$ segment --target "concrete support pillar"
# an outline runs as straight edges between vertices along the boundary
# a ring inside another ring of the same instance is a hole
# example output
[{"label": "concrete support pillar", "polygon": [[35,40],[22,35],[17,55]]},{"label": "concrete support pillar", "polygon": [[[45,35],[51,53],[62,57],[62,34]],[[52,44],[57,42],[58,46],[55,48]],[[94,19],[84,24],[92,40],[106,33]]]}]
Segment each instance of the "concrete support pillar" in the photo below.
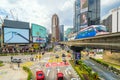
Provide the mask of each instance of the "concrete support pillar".
[{"label": "concrete support pillar", "polygon": [[76,65],[77,63],[77,61],[81,59],[81,52],[83,49],[83,47],[79,47],[72,46],[70,47],[72,51],[73,49],[73,54],[72,52],[74,62],[75,62]]}]

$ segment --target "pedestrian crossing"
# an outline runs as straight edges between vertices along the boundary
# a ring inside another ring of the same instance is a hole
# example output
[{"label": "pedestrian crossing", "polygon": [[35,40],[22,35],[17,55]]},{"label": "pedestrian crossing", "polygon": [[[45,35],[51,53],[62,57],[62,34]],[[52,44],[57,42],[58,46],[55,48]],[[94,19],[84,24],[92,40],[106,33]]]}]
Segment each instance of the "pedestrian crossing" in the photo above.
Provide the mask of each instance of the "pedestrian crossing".
[{"label": "pedestrian crossing", "polygon": [[51,63],[56,62],[62,62],[62,58],[57,58],[59,59],[55,58],[51,58],[47,61]]}]

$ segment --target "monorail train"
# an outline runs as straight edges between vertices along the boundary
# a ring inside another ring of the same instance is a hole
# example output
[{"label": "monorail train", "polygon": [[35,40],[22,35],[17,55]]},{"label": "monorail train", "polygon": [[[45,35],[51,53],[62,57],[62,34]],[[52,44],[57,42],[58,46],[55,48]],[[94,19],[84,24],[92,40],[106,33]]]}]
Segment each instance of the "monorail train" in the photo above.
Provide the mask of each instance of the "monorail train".
[{"label": "monorail train", "polygon": [[85,28],[80,30],[76,36],[75,39],[79,39],[84,38],[98,36],[96,35],[108,34],[106,27],[107,26],[101,25],[93,25],[89,26]]}]

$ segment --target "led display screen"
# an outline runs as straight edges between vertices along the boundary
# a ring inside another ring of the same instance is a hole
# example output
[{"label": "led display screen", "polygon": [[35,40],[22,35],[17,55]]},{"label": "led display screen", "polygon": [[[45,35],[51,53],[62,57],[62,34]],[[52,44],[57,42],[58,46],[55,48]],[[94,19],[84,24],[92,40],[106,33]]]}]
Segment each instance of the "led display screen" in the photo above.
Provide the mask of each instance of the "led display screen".
[{"label": "led display screen", "polygon": [[35,37],[33,37],[33,42],[36,43],[45,43],[47,41],[43,38]]},{"label": "led display screen", "polygon": [[81,13],[88,11],[88,0],[80,0],[81,2]]},{"label": "led display screen", "polygon": [[80,53],[76,52],[75,55],[75,59],[77,60],[81,59],[81,57]]},{"label": "led display screen", "polygon": [[29,29],[21,29],[13,28],[9,28],[5,27],[4,30],[4,43],[29,43]]}]

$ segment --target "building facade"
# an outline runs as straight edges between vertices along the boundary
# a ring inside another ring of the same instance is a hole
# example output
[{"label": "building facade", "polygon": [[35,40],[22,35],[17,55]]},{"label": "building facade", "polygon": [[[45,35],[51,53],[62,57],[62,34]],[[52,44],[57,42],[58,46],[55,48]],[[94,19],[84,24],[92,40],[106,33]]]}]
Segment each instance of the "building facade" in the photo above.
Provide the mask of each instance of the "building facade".
[{"label": "building facade", "polygon": [[57,15],[58,14],[54,14],[52,17],[52,40],[55,42],[60,40],[59,27],[59,19]]},{"label": "building facade", "polygon": [[32,37],[33,41],[32,39],[33,43],[42,43],[43,44],[47,42],[48,32],[47,34],[47,29],[43,26],[36,24],[32,23],[31,25],[32,29]]},{"label": "building facade", "polygon": [[60,41],[64,41],[64,25],[60,25]]},{"label": "building facade", "polygon": [[74,30],[73,28],[68,28],[65,32],[64,37],[65,35],[65,41],[66,41],[70,40],[70,36],[69,35],[73,34]]},{"label": "building facade", "polygon": [[78,32],[76,31],[80,29],[79,25],[80,27],[80,0],[75,0],[74,7],[74,17],[73,21],[75,22],[73,22],[74,26],[73,24],[74,28],[74,32]]},{"label": "building facade", "polygon": [[106,26],[107,30],[107,31],[111,33],[112,31],[112,14],[110,14],[106,15],[106,18],[101,21],[101,24]]},{"label": "building facade", "polygon": [[120,7],[110,10],[110,12],[106,15],[105,16],[101,23],[101,24],[105,25],[110,33],[120,32]]},{"label": "building facade", "polygon": [[74,6],[75,4],[74,9],[74,29],[75,31],[73,32],[77,32],[82,28],[92,25],[99,25],[100,23],[100,0],[75,0],[75,2]]}]

